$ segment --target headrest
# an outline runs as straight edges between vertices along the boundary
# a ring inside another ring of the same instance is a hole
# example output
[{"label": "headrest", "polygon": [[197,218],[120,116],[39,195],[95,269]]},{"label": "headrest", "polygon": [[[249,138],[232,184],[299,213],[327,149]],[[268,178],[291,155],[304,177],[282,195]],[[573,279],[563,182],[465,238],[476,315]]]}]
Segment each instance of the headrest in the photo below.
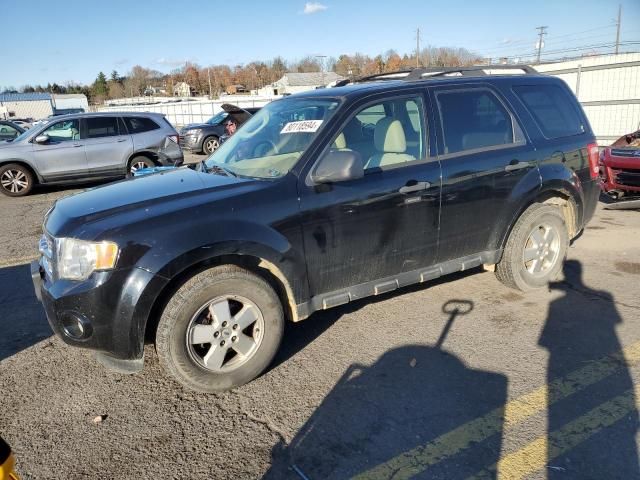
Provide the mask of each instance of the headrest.
[{"label": "headrest", "polygon": [[377,122],[374,133],[374,142],[376,150],[387,153],[404,153],[406,150],[406,140],[403,128],[399,120],[390,117],[386,117]]},{"label": "headrest", "polygon": [[346,149],[347,147],[346,141],[344,133],[340,133],[334,142],[333,147],[336,149]]}]

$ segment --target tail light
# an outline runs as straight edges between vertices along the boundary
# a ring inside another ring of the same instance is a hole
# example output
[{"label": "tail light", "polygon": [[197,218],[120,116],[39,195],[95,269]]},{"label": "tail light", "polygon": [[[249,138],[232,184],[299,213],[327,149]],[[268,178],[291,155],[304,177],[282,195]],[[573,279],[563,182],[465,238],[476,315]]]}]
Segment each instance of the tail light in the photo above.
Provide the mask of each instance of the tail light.
[{"label": "tail light", "polygon": [[589,160],[590,175],[592,179],[597,179],[599,176],[599,160],[600,156],[599,153],[599,149],[597,143],[592,143],[587,145],[588,160]]},{"label": "tail light", "polygon": [[168,138],[177,144],[179,143],[179,135],[175,134],[177,135],[169,135]]}]

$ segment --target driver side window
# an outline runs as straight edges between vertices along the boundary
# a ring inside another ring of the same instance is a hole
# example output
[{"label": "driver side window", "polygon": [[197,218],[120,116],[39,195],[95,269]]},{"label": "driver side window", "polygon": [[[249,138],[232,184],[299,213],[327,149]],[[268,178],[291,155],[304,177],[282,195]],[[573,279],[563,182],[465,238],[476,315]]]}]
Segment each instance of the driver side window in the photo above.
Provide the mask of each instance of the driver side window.
[{"label": "driver side window", "polygon": [[421,97],[387,100],[364,107],[347,123],[334,142],[333,148],[340,150],[351,150],[359,153],[364,163],[365,171],[400,165],[409,162],[413,162],[424,158],[423,150],[424,126],[423,106]]},{"label": "driver side window", "polygon": [[80,134],[79,119],[73,119],[71,120],[63,120],[55,123],[42,132],[40,135],[48,135],[50,142],[59,142],[80,140]]}]

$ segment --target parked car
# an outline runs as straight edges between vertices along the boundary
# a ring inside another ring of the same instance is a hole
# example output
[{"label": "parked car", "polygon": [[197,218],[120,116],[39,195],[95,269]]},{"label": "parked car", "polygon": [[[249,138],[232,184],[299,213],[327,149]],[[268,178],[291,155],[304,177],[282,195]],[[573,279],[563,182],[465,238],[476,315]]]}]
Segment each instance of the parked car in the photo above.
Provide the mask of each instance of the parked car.
[{"label": "parked car", "polygon": [[189,124],[182,128],[180,132],[180,144],[183,149],[188,150],[194,153],[203,153],[209,155],[219,147],[220,143],[220,138],[225,134],[223,122],[230,117],[234,119],[239,127],[261,108],[257,107],[241,108],[231,104],[224,104],[220,107],[224,110],[210,118],[207,122],[198,124]]},{"label": "parked car", "polygon": [[90,113],[66,115],[24,132],[10,143],[0,144],[0,192],[10,196],[26,196],[36,184],[67,184],[85,182],[89,180],[124,177],[138,169],[158,165],[172,165],[183,160],[183,155],[178,143],[178,134],[163,115],[155,113]]},{"label": "parked car", "polygon": [[14,119],[12,119],[11,122],[19,126],[25,130],[26,130],[32,127],[32,125],[31,123],[24,120]]},{"label": "parked car", "polygon": [[615,200],[628,199],[629,197],[640,196],[640,129],[638,131],[624,135],[617,140],[610,146],[603,149],[600,155],[600,165],[601,187],[603,191]]},{"label": "parked car", "polygon": [[13,140],[26,130],[16,123],[9,121],[0,120],[0,142],[9,141]]},{"label": "parked car", "polygon": [[598,147],[584,112],[564,81],[520,66],[519,74],[491,75],[498,67],[490,66],[491,72],[475,67],[382,75],[351,85],[300,93],[267,104],[197,169],[182,168],[101,187],[59,200],[45,217],[40,260],[31,264],[34,286],[54,331],[68,344],[93,350],[100,362],[118,371],[133,372],[142,368],[145,338],[154,342],[162,367],[185,387],[204,392],[226,390],[252,380],[268,366],[282,342],[285,321],[301,321],[315,312],[482,265],[495,270],[499,281],[522,292],[544,287],[560,273],[570,240],[577,237],[594,214],[598,198]]}]

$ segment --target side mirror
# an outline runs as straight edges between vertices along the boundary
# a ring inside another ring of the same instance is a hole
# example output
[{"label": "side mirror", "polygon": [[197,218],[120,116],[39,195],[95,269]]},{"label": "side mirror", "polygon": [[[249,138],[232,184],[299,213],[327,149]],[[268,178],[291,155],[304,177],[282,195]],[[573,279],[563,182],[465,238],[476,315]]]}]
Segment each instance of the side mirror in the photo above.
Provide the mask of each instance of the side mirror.
[{"label": "side mirror", "polygon": [[317,184],[331,183],[362,178],[364,175],[364,165],[360,153],[353,151],[342,151],[330,150],[321,160],[312,175],[312,180]]},{"label": "side mirror", "polygon": [[35,138],[35,142],[39,144],[45,144],[49,142],[49,136],[45,134],[46,135],[39,135]]}]

